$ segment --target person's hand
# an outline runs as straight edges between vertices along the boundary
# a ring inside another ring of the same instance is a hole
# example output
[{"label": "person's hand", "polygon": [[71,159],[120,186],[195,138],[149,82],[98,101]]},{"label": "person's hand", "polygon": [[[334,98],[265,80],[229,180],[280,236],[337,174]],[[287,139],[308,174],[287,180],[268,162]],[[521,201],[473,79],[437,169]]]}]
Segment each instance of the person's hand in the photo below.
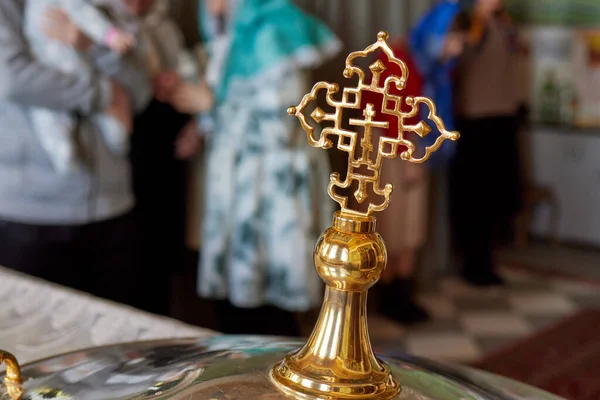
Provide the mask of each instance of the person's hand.
[{"label": "person's hand", "polygon": [[170,103],[179,112],[184,113],[193,114],[210,110],[213,105],[213,95],[210,89],[206,83],[202,82],[201,83],[192,85],[193,84],[183,83],[178,85],[173,94]]},{"label": "person's hand", "polygon": [[182,84],[181,79],[177,73],[173,71],[166,71],[158,74],[154,79],[154,95],[157,100],[164,103],[170,103],[172,98],[173,94],[178,86]]},{"label": "person's hand", "polygon": [[518,50],[519,55],[523,57],[527,57],[531,55],[531,44],[525,39],[521,37],[519,37],[517,42]]},{"label": "person's hand", "polygon": [[133,47],[136,43],[136,40],[134,36],[126,32],[117,29],[110,31],[107,43],[110,49],[122,55],[128,53]]},{"label": "person's hand", "polygon": [[445,60],[453,58],[459,56],[463,51],[465,47],[465,39],[463,34],[453,33],[447,34],[442,52],[442,56]]},{"label": "person's hand", "polygon": [[198,130],[195,121],[190,121],[177,136],[175,144],[175,155],[177,159],[182,160],[188,159],[192,157],[200,150],[201,146],[201,139],[198,134]]},{"label": "person's hand", "polygon": [[45,20],[42,28],[47,37],[61,42],[78,50],[83,51],[89,49],[93,42],[73,24],[67,14],[61,8],[52,7],[47,10],[45,14]]},{"label": "person's hand", "polygon": [[133,116],[131,100],[125,90],[117,83],[113,82],[112,87],[112,99],[111,103],[105,111],[106,114],[114,118],[125,126],[128,132],[131,132],[132,128],[132,122]]},{"label": "person's hand", "polygon": [[424,166],[420,164],[416,164],[407,162],[402,165],[403,181],[404,185],[408,188],[414,186],[419,183],[423,181],[425,178],[426,171]]},{"label": "person's hand", "polygon": [[228,4],[227,0],[208,0],[207,5],[208,11],[213,15],[221,15],[225,13],[226,13]]}]

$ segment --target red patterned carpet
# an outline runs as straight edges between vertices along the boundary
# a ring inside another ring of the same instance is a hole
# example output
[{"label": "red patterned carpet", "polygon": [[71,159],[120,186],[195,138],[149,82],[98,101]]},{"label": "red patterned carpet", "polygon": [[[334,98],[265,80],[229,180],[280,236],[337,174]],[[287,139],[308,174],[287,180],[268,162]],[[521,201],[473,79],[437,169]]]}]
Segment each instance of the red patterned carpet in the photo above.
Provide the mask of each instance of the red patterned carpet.
[{"label": "red patterned carpet", "polygon": [[489,356],[477,363],[476,367],[542,388],[570,400],[600,400],[600,308],[581,312],[569,318],[550,328]]}]

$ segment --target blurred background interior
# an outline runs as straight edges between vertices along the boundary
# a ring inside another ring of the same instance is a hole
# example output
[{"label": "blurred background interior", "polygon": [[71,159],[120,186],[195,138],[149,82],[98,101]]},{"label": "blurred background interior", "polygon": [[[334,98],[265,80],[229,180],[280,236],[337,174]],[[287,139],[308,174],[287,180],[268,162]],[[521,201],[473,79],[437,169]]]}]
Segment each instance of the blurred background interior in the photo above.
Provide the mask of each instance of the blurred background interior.
[{"label": "blurred background interior", "polygon": [[[163,71],[179,70],[180,89],[167,83],[141,89],[123,84],[124,92],[154,91],[144,105],[133,109],[131,154],[122,158],[133,167],[132,191],[137,203],[128,222],[120,214],[91,220],[67,215],[63,220],[27,218],[41,210],[35,201],[62,198],[39,182],[52,185],[53,176],[31,174],[32,168],[50,168],[15,162],[14,153],[0,152],[0,198],[0,346],[31,360],[86,345],[191,333],[218,332],[309,336],[321,303],[299,295],[286,303],[293,290],[314,291],[307,279],[306,287],[277,291],[300,269],[315,275],[308,248],[329,221],[331,213],[327,207],[310,205],[291,224],[310,220],[317,211],[325,215],[323,225],[317,222],[290,240],[259,227],[287,214],[288,196],[211,183],[249,179],[251,185],[278,180],[264,171],[305,158],[311,167],[293,179],[307,179],[324,195],[330,171],[346,171],[347,154],[332,148],[325,163],[302,147],[287,157],[287,143],[278,157],[260,157],[230,145],[238,137],[299,137],[295,120],[266,120],[261,128],[245,120],[247,104],[277,97],[280,114],[311,88],[305,84],[296,92],[282,83],[296,74],[258,82],[259,95],[249,90],[257,62],[279,46],[276,40],[252,49],[240,37],[260,34],[262,26],[308,38],[305,46],[318,48],[331,29],[331,42],[344,45],[319,59],[307,82],[323,80],[345,84],[341,74],[347,53],[370,45],[381,30],[389,31],[394,52],[411,64],[415,95],[432,96],[449,127],[463,135],[426,168],[391,159],[384,167],[384,179],[396,185],[391,207],[379,216],[378,228],[388,246],[388,272],[371,293],[369,324],[377,351],[407,352],[420,356],[469,364],[526,382],[574,400],[600,399],[600,209],[600,128],[600,3],[596,0],[484,0],[462,1],[402,0],[295,0],[300,9],[318,19],[283,27],[277,15],[297,16],[280,4],[282,14],[270,15],[260,5],[287,1],[264,1],[170,0],[171,27],[161,27],[140,13],[123,19],[122,25],[145,31],[133,48],[180,29],[175,42],[162,43]],[[25,158],[41,152],[39,147],[12,138],[21,133],[16,109],[69,107],[59,104],[47,105],[28,96],[4,96],[0,100],[0,139]],[[220,68],[236,78],[218,39],[222,38],[255,66],[240,68],[241,87],[253,97],[244,103],[221,88],[229,75],[207,76]],[[15,37],[24,23],[14,19],[28,14],[19,0],[0,8],[0,47],[16,43]],[[186,58],[176,53],[173,67],[164,55],[178,46],[187,49],[199,76],[184,77]],[[15,60],[0,49],[0,83],[7,85]],[[129,242],[134,231],[141,235],[141,261],[115,243]],[[76,197],[82,180],[59,177],[56,186]],[[257,14],[261,22],[244,26],[231,7]],[[237,252],[250,252],[245,270],[226,258]],[[323,203],[329,200],[308,190],[290,197]],[[92,307],[99,318],[115,314],[114,324],[89,321]],[[117,155],[103,173],[122,174]],[[212,108],[212,129],[196,116]],[[12,191],[19,191],[23,209],[14,213]],[[288,257],[268,256],[271,246],[283,253],[302,246]],[[233,231],[213,231],[207,224],[231,224]],[[82,341],[64,338],[79,330],[88,338]],[[176,93],[165,101],[159,94],[162,86]],[[270,207],[272,213],[261,211],[244,221],[244,213]],[[61,269],[59,260],[71,260],[73,269]],[[103,339],[88,339],[93,325]],[[151,335],[143,336],[143,325],[156,327]],[[145,1],[125,0],[131,10]],[[14,189],[20,182],[40,191]],[[242,209],[234,222],[223,216]],[[232,123],[218,114],[237,113]],[[119,255],[96,262],[113,250]],[[107,180],[105,185],[123,185],[119,180]],[[270,262],[286,264],[270,271]],[[62,41],[79,46],[59,32]],[[85,111],[72,113],[85,120]],[[102,203],[94,212],[110,208]]]}]

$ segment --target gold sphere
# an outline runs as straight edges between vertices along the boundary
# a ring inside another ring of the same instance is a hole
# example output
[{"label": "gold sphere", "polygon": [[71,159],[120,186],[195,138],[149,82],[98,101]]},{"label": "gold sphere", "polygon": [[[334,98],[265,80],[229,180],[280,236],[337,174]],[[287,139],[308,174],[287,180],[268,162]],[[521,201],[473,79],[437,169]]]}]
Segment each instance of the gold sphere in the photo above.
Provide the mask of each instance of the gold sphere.
[{"label": "gold sphere", "polygon": [[364,291],[372,287],[379,279],[385,267],[387,257],[384,242],[377,232],[365,233],[346,232],[333,226],[326,231],[317,243],[314,258],[316,270],[327,286],[340,290],[349,291]]}]

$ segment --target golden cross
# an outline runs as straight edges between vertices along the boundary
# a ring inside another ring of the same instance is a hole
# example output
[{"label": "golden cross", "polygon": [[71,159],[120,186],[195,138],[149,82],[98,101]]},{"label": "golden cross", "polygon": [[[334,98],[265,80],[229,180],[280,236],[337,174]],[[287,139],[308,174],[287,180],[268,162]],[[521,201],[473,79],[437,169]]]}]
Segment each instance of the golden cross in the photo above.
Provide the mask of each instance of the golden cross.
[{"label": "golden cross", "polygon": [[[315,85],[309,94],[305,95],[299,105],[288,109],[288,113],[298,118],[311,146],[326,149],[331,148],[333,144],[329,137],[333,135],[338,137],[337,148],[348,153],[348,169],[345,179],[341,181],[339,173],[332,173],[328,190],[331,197],[339,203],[344,213],[367,216],[377,211],[382,211],[388,207],[393,186],[389,183],[381,187],[380,177],[383,158],[397,158],[399,145],[408,148],[400,155],[403,160],[415,163],[421,163],[427,160],[431,154],[438,150],[446,139],[454,141],[459,138],[459,132],[447,131],[441,118],[437,115],[435,106],[431,99],[419,96],[415,97],[394,95],[389,92],[393,85],[400,91],[404,89],[409,73],[405,63],[396,57],[387,42],[388,36],[387,32],[380,32],[376,43],[372,44],[363,51],[353,52],[347,58],[343,76],[348,79],[356,75],[358,79],[357,87],[345,87],[341,94],[341,100],[336,100],[333,96],[339,92],[339,85],[321,81]],[[421,103],[429,108],[428,118],[438,128],[440,135],[432,145],[425,148],[425,154],[420,158],[413,157],[417,145],[404,138],[404,133],[413,132],[422,138],[431,133],[431,128],[424,120],[415,125],[405,125],[404,120],[417,116]],[[373,104],[367,104],[363,112],[364,119],[349,119],[350,126],[360,128],[363,133],[362,140],[358,144],[358,132],[344,129],[342,125],[343,110],[360,109],[362,94],[366,90],[384,95],[381,110],[376,110]],[[378,51],[383,51],[390,62],[399,66],[403,76],[390,76],[381,83],[381,75],[386,69],[384,63],[379,60],[370,66],[372,79],[366,83],[365,72],[353,62],[359,58],[366,58]],[[354,181],[359,185],[353,196],[361,205],[368,197],[368,187],[371,186],[374,193],[384,198],[380,204],[369,203],[366,212],[349,209],[348,197],[336,192],[336,188],[347,189]],[[398,133],[396,137],[380,137],[377,147],[373,145],[372,128],[388,128],[390,123],[373,120],[379,113],[393,116],[398,119]],[[308,106],[317,100],[318,94],[325,89],[326,103],[334,109],[333,113],[327,113],[317,106],[309,117],[318,124],[328,122],[329,126],[324,126],[317,139],[314,135],[315,129],[308,121],[305,112]],[[356,157],[357,144],[362,151],[360,158]],[[402,111],[403,103],[410,107],[409,111]],[[377,149],[375,160],[370,156]]]}]

